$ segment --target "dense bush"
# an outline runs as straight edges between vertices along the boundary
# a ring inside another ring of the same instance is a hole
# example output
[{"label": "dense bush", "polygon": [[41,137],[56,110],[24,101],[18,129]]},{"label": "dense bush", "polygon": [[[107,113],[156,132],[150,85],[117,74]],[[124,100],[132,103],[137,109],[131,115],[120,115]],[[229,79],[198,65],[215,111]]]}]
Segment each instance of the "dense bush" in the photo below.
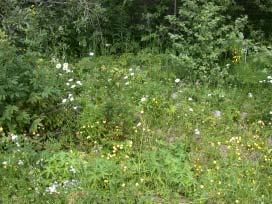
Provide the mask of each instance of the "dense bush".
[{"label": "dense bush", "polygon": [[223,64],[226,60],[230,60],[235,47],[242,44],[243,36],[242,32],[247,18],[242,18],[238,19],[234,22],[228,23],[230,19],[222,13],[227,9],[212,2],[187,0],[182,3],[178,16],[168,16],[167,18],[174,28],[170,35],[173,43],[173,47],[177,55],[173,55],[174,64],[175,62],[180,70],[184,70],[182,77],[194,79],[194,80],[199,79],[206,81],[216,81],[216,78],[223,79],[228,75],[228,68]]},{"label": "dense bush", "polygon": [[[21,132],[25,131],[36,132],[38,127],[42,126],[42,123],[55,124],[57,126],[59,118],[57,117],[58,109],[57,105],[60,101],[60,98],[63,94],[62,83],[59,78],[58,71],[53,64],[43,59],[41,55],[32,52],[28,52],[25,54],[19,54],[15,47],[9,43],[4,33],[0,32],[0,63],[1,67],[0,78],[0,125],[7,131],[16,131]],[[51,112],[55,112],[54,117],[48,118]]]}]

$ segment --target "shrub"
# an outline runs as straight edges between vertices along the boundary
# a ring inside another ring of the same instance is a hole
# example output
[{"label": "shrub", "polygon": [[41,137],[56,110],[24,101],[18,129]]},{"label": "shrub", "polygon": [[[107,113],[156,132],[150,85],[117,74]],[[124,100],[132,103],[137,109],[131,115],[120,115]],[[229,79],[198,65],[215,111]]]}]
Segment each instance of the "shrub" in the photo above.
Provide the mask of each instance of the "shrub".
[{"label": "shrub", "polygon": [[195,79],[200,79],[206,81],[212,81],[217,78],[224,78],[228,74],[226,66],[221,66],[225,59],[224,57],[228,57],[227,54],[232,51],[233,44],[240,43],[239,39],[244,39],[241,32],[246,22],[246,18],[242,18],[238,19],[234,22],[229,23],[230,19],[223,15],[224,12],[227,7],[219,6],[212,2],[202,1],[198,1],[184,0],[181,6],[178,16],[169,16],[167,17],[173,29],[169,34],[171,38],[173,47],[177,55],[172,55],[175,64],[179,64],[177,68],[186,70],[181,73],[185,74],[181,77],[197,80]]},{"label": "shrub", "polygon": [[[0,112],[0,126],[3,126],[4,130],[11,131],[23,132],[25,131],[36,132],[39,126],[41,126],[43,122],[48,122],[53,119],[55,124],[59,124],[56,119],[46,117],[51,113],[56,112],[57,108],[57,104],[62,93],[60,87],[60,83],[57,78],[58,74],[55,68],[52,69],[52,64],[41,58],[41,56],[35,53],[27,53],[20,56],[17,51],[8,41],[4,33],[0,31]],[[58,118],[56,113],[54,116]]]}]

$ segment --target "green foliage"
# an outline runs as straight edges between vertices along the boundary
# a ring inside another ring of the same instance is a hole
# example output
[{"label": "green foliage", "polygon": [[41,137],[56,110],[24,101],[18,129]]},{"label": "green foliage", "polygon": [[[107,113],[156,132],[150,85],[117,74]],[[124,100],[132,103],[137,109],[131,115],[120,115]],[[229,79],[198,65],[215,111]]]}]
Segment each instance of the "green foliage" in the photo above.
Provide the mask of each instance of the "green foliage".
[{"label": "green foliage", "polygon": [[222,63],[222,59],[230,52],[234,43],[239,43],[239,39],[238,34],[243,41],[243,35],[241,32],[246,21],[246,18],[237,19],[234,23],[228,23],[229,18],[221,14],[227,9],[212,2],[200,1],[198,2],[187,0],[182,3],[178,16],[169,16],[167,17],[174,30],[169,33],[172,40],[174,49],[178,56],[173,55],[173,63],[177,63],[180,69],[185,69],[184,74],[181,78],[190,78],[194,80],[199,79],[206,81],[215,81],[217,77],[220,79],[224,78],[228,75],[228,71]]},{"label": "green foliage", "polygon": [[57,74],[56,70],[51,68],[52,64],[45,61],[38,55],[34,53],[27,53],[23,55],[18,54],[16,48],[10,45],[3,32],[0,32],[0,62],[1,66],[0,83],[0,123],[6,131],[16,131],[21,132],[25,131],[36,132],[41,125],[43,120],[47,120],[47,111],[55,109],[57,103],[61,94],[61,90],[57,81]]}]

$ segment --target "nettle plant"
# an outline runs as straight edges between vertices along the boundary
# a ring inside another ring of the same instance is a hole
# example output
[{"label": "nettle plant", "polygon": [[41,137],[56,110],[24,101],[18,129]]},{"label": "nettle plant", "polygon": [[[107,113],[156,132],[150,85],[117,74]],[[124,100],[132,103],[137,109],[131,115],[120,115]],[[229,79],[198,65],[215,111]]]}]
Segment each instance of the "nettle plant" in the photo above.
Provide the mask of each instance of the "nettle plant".
[{"label": "nettle plant", "polygon": [[228,68],[222,63],[230,58],[234,44],[240,44],[243,39],[242,31],[246,23],[247,17],[239,18],[234,21],[229,17],[223,14],[226,10],[227,6],[220,6],[215,3],[202,0],[197,1],[185,0],[181,5],[177,16],[170,15],[166,17],[171,25],[172,31],[169,32],[173,47],[176,53],[177,54],[171,56],[177,65],[185,70],[182,77],[193,79],[200,79],[204,81],[210,81],[214,77],[222,76],[222,79],[228,75]]},{"label": "nettle plant", "polygon": [[[32,133],[37,132],[38,128],[50,130],[47,128],[54,129],[61,126],[71,111],[75,111],[72,108],[68,109],[66,103],[61,103],[67,101],[66,97],[69,98],[69,101],[73,101],[73,93],[77,91],[77,87],[82,85],[80,81],[76,81],[67,88],[66,81],[74,73],[68,68],[68,64],[64,64],[62,72],[57,68],[63,67],[60,64],[56,67],[55,63],[50,62],[43,59],[37,54],[31,52],[21,55],[17,51],[8,41],[4,33],[0,31],[0,125],[4,130],[6,132],[18,132],[16,133],[28,132]],[[67,73],[69,69],[71,73]]]}]

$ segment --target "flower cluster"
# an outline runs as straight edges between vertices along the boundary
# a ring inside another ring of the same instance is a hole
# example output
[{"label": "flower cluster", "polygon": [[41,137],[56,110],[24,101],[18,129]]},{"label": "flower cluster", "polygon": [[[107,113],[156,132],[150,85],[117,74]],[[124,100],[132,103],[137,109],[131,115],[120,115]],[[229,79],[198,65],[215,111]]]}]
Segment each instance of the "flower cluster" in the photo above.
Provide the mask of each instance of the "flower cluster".
[{"label": "flower cluster", "polygon": [[268,77],[264,80],[260,80],[259,83],[271,83],[272,85],[272,76],[266,76]]}]

